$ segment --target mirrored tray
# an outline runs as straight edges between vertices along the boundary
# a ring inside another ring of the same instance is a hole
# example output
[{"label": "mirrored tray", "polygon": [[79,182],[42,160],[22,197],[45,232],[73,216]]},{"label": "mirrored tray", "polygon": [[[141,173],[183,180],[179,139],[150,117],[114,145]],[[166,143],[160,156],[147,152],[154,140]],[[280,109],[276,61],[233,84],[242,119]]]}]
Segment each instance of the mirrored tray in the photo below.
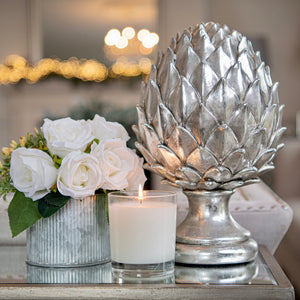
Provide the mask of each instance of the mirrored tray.
[{"label": "mirrored tray", "polygon": [[213,299],[219,295],[224,299],[241,299],[253,299],[256,295],[263,299],[270,299],[270,295],[274,294],[273,300],[278,296],[288,299],[294,299],[294,291],[292,286],[273,257],[265,247],[260,247],[260,252],[255,261],[245,264],[222,266],[176,265],[174,275],[166,278],[144,280],[138,279],[114,278],[111,274],[111,263],[94,266],[73,268],[48,268],[26,265],[26,246],[0,246],[0,298],[25,299],[38,299],[47,295],[47,298],[60,299],[69,298],[72,294],[74,298],[79,297],[101,299],[107,297],[117,297],[134,298],[143,299],[158,292],[157,299],[183,299],[181,297]]}]

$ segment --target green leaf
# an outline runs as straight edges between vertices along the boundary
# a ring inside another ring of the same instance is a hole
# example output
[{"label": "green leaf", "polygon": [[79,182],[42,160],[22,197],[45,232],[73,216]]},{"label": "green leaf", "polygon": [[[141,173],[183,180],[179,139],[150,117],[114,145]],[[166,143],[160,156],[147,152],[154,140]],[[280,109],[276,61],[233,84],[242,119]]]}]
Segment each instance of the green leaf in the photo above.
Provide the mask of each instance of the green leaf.
[{"label": "green leaf", "polygon": [[41,216],[38,210],[38,201],[34,201],[31,199],[26,197],[22,192],[16,191],[13,198],[10,203],[8,210],[9,222],[13,238],[37,222],[41,217]]},{"label": "green leaf", "polygon": [[49,217],[54,214],[67,203],[70,198],[71,197],[64,196],[58,193],[50,193],[38,201],[38,209],[41,216],[45,218]]}]

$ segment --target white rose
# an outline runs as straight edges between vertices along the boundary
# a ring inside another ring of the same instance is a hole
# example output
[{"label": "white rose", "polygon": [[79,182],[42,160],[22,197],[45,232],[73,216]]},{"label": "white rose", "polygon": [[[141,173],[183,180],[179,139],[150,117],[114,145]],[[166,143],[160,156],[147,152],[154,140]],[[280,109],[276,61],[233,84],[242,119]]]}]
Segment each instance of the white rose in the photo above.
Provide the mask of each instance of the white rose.
[{"label": "white rose", "polygon": [[130,149],[126,147],[126,142],[119,139],[113,139],[100,142],[99,145],[93,143],[91,147],[91,155],[97,157],[104,171],[105,176],[104,180],[104,184],[101,186],[103,189],[116,190],[127,188],[129,184],[128,179],[135,171],[137,167],[136,154]]},{"label": "white rose", "polygon": [[63,160],[58,172],[57,185],[58,190],[62,195],[69,196],[73,198],[82,198],[88,196],[94,195],[95,191],[102,185],[103,181],[103,177],[100,166],[99,162],[96,158],[89,154],[78,151],[74,151],[66,156]]},{"label": "white rose", "polygon": [[11,160],[10,175],[14,186],[18,191],[23,192],[25,196],[30,198],[34,201],[40,199],[50,192],[50,188],[56,183],[57,174],[57,170],[54,165],[52,158],[46,153],[40,150],[36,149],[28,149],[23,147],[17,149],[12,152],[11,156]]},{"label": "white rose", "polygon": [[127,177],[128,185],[127,189],[130,190],[138,190],[140,184],[143,188],[145,182],[147,179],[144,173],[143,164],[143,158],[138,157],[134,151],[132,149],[134,156],[134,167],[129,173]]},{"label": "white rose", "polygon": [[91,124],[92,128],[92,132],[95,137],[101,141],[105,140],[118,138],[125,141],[125,142],[129,140],[130,139],[127,132],[124,127],[120,124],[116,122],[110,122],[105,120],[105,118],[101,117],[100,116],[96,114],[93,120],[91,120],[87,121]]},{"label": "white rose", "polygon": [[76,150],[85,151],[87,146],[94,138],[92,134],[92,129],[91,125],[87,122],[83,120],[76,121],[69,118],[63,118],[58,120],[52,121],[48,119],[45,119],[42,128],[41,128],[45,138],[47,141],[47,145],[50,151],[53,155],[55,154],[63,158],[69,153]]}]

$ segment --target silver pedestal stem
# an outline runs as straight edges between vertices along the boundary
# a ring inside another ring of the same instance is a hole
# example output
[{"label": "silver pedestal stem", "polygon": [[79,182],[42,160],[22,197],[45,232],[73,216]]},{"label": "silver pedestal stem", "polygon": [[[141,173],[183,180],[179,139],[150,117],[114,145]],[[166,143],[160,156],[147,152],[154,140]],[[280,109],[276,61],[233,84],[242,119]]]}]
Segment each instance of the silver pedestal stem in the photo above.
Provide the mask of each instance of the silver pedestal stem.
[{"label": "silver pedestal stem", "polygon": [[214,265],[243,263],[251,261],[256,257],[258,249],[257,243],[252,239],[249,231],[241,227],[232,217],[229,210],[229,200],[234,191],[219,190],[215,191],[184,191],[189,201],[189,212],[186,218],[177,228],[176,241],[176,262],[182,263],[193,264]]}]

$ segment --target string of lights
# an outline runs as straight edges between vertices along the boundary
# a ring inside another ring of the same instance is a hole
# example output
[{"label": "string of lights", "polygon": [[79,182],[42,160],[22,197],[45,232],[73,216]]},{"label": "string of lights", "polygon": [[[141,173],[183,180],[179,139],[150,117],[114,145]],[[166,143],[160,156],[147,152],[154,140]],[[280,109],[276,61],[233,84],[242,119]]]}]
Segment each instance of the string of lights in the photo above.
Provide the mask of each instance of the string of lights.
[{"label": "string of lights", "polygon": [[109,68],[96,60],[86,59],[80,59],[73,57],[67,60],[60,60],[56,58],[44,58],[34,65],[31,65],[24,57],[17,55],[11,55],[6,59],[4,64],[0,64],[0,85],[3,85],[17,83],[23,79],[32,84],[46,78],[51,75],[59,76],[68,79],[75,78],[84,81],[89,81],[100,82],[110,78],[114,78],[122,76],[127,77],[132,77],[149,74],[151,66],[151,60],[146,58],[142,58],[137,62],[132,62],[123,57],[118,58],[114,64]]},{"label": "string of lights", "polygon": [[123,77],[134,77],[142,75],[149,75],[152,62],[148,56],[153,52],[159,41],[159,35],[146,29],[141,29],[136,33],[135,29],[131,27],[126,27],[121,31],[114,28],[108,31],[104,39],[105,44],[104,48],[104,52],[107,58],[113,62],[112,66],[108,67],[96,60],[92,59],[79,59],[73,56],[67,60],[62,60],[55,58],[45,58],[33,65],[28,62],[24,57],[17,55],[11,55],[7,57],[4,64],[0,64],[0,85],[15,83],[24,80],[29,83],[35,83],[52,75],[54,75],[69,79],[74,78],[84,81],[89,81],[100,82],[110,78]]}]

